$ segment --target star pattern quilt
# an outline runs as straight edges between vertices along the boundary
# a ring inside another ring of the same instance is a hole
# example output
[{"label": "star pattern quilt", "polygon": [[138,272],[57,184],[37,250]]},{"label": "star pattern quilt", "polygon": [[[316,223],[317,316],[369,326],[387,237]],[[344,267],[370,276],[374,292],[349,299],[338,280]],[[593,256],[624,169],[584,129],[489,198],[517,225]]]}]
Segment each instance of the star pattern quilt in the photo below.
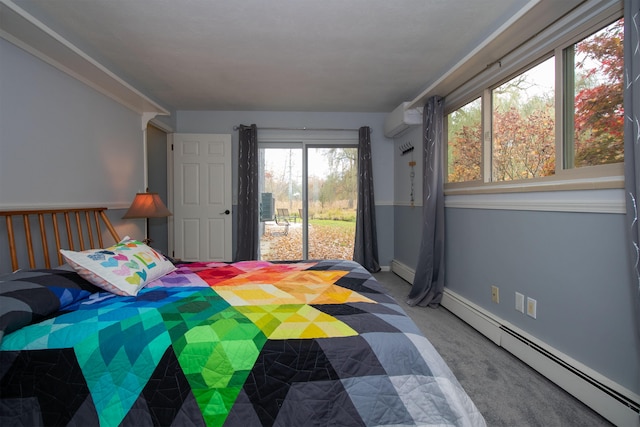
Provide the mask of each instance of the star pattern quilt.
[{"label": "star pattern quilt", "polygon": [[[93,288],[72,272],[41,271],[20,276],[26,287],[50,286],[56,302],[48,312],[40,302],[22,311],[38,313],[34,320],[14,331],[7,330],[0,347],[0,425],[158,426],[351,426],[484,425],[484,420],[440,356],[400,307],[362,266],[352,261],[331,261],[284,263],[250,261],[235,263],[201,263],[179,264],[177,270],[150,283],[135,296],[119,296]],[[3,296],[14,301],[23,293],[12,290]]]}]

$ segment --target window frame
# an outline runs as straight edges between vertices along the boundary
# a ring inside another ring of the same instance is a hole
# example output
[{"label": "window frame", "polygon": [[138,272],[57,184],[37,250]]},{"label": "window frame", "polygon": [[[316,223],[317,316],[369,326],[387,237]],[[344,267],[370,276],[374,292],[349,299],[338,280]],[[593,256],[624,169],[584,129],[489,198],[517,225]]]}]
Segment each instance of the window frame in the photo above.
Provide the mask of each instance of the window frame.
[{"label": "window frame", "polygon": [[[448,115],[481,97],[482,154],[481,165],[481,180],[461,182],[448,182],[448,167],[445,176],[444,190],[446,195],[461,194],[477,194],[598,189],[616,189],[624,187],[624,162],[575,168],[565,168],[564,108],[574,108],[565,106],[566,93],[564,76],[565,64],[565,49],[581,41],[624,16],[621,2],[612,0],[595,10],[581,11],[574,16],[564,17],[532,40],[499,60],[488,66],[486,70],[445,98],[444,134],[447,139],[447,149],[443,150],[444,164],[448,166]],[[556,151],[555,174],[551,176],[497,182],[492,180],[492,90],[550,58],[555,57],[555,147]]]}]

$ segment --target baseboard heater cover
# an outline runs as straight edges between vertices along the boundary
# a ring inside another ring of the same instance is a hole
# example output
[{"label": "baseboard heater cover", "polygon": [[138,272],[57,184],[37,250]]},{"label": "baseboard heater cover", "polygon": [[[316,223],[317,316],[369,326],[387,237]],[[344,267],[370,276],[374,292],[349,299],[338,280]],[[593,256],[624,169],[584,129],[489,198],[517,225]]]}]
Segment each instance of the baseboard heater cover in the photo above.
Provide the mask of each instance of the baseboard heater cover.
[{"label": "baseboard heater cover", "polygon": [[550,359],[554,362],[570,372],[572,374],[577,376],[588,383],[592,386],[597,388],[601,391],[630,409],[640,416],[640,404],[628,398],[622,394],[573,366],[549,351],[517,332],[506,326],[502,325],[500,329],[514,338],[528,346],[533,350],[539,353],[543,356]]},{"label": "baseboard heater cover", "polygon": [[[600,374],[588,374],[591,369],[566,356],[556,350],[537,342],[525,332],[520,330],[450,290],[445,289],[441,304],[447,309],[494,342],[511,353],[601,415],[616,425],[640,427],[640,397],[629,391],[625,394],[605,383],[609,382],[620,390],[625,388],[605,378],[601,380],[596,378]],[[414,274],[413,269],[394,259],[391,264],[392,271],[412,284]]]}]

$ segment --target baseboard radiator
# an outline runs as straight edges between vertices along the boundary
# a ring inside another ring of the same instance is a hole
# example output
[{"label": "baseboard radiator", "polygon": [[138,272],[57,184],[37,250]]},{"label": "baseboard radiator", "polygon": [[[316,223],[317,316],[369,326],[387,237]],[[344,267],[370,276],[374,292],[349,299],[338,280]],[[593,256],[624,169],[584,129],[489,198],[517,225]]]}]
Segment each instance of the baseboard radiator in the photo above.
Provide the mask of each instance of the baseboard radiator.
[{"label": "baseboard radiator", "polygon": [[[640,427],[640,396],[539,340],[524,331],[497,317],[470,301],[452,291],[445,289],[441,304],[447,309],[491,340],[511,353],[614,424],[620,426],[631,426]],[[415,271],[403,264],[393,259],[390,270],[412,284]]]}]

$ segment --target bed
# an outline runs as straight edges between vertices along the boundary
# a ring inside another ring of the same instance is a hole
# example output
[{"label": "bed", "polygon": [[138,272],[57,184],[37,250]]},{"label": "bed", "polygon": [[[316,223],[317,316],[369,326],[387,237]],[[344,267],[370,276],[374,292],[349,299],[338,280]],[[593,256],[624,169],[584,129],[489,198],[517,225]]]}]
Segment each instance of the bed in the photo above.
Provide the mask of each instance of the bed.
[{"label": "bed", "polygon": [[[401,308],[363,267],[353,261],[333,260],[291,262],[172,263],[142,243],[118,236],[102,210],[71,214],[77,221],[65,221],[68,240],[46,236],[66,210],[47,211],[41,218],[38,212],[0,212],[5,218],[11,258],[20,261],[15,246],[27,247],[29,266],[0,276],[0,425],[202,426],[304,426],[443,425],[482,426],[485,421],[440,356]],[[105,274],[85,265],[82,257],[104,264],[112,261],[120,274],[128,261],[128,274],[135,271],[132,261],[153,267],[145,273],[150,280],[135,288],[104,287]],[[81,248],[69,230],[81,235],[97,229],[91,241]],[[38,224],[39,231],[16,233],[14,223]],[[97,235],[105,233],[118,243],[108,247]],[[143,250],[145,254],[124,260],[132,251]],[[15,234],[28,235],[20,245]],[[56,254],[39,255],[50,247]],[[161,266],[163,270],[156,276],[150,271]],[[80,225],[84,219],[94,221],[93,225]],[[36,265],[46,257],[44,268]]]}]

